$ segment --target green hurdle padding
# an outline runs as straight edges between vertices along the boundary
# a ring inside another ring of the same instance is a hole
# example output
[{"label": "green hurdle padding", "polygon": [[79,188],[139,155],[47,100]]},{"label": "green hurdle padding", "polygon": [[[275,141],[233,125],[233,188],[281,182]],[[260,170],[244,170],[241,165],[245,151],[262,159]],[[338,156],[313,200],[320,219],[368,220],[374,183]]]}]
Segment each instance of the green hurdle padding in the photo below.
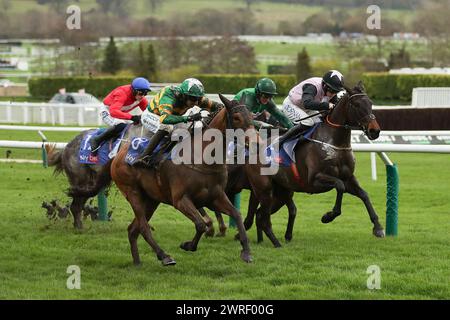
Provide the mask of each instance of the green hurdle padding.
[{"label": "green hurdle padding", "polygon": [[44,168],[48,168],[48,159],[47,154],[44,143],[42,145],[42,154],[43,166]]},{"label": "green hurdle padding", "polygon": [[[234,197],[233,202],[234,207],[239,211],[240,211],[241,195],[241,193],[236,193]],[[235,228],[236,226],[236,222],[234,218],[230,217],[229,220],[229,227]]]},{"label": "green hurdle padding", "polygon": [[104,188],[99,193],[97,197],[98,202],[99,216],[99,220],[102,221],[107,221],[109,220],[107,206],[107,199]]},{"label": "green hurdle padding", "polygon": [[398,236],[398,206],[399,184],[399,178],[397,166],[395,164],[391,165],[386,165],[387,179],[387,191],[386,214],[386,235],[394,236]]},{"label": "green hurdle padding", "polygon": [[47,152],[45,148],[45,143],[47,142],[47,138],[46,137],[42,131],[38,130],[38,134],[39,134],[42,140],[42,145],[41,150],[42,148],[42,154],[43,166],[44,168],[48,168],[48,157]]}]

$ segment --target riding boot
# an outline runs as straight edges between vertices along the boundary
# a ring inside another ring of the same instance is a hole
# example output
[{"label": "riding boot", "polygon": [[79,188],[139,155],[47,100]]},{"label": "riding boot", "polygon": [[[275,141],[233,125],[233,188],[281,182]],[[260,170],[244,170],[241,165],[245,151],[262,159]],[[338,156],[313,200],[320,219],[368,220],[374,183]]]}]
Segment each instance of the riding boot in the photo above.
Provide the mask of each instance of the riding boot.
[{"label": "riding boot", "polygon": [[91,139],[91,153],[95,156],[100,148],[102,142],[114,137],[115,137],[125,128],[126,124],[120,124],[116,125],[109,128],[99,135],[96,136]]},{"label": "riding boot", "polygon": [[299,133],[304,132],[309,129],[311,128],[311,126],[307,126],[301,123],[297,125],[288,130],[285,134],[280,137],[278,142],[280,146],[285,142],[291,138],[295,136]]},{"label": "riding boot", "polygon": [[136,164],[144,162],[143,159],[151,155],[158,145],[162,139],[166,136],[168,132],[164,130],[158,130],[151,138],[149,143],[145,150],[144,151],[136,160],[134,164]]}]

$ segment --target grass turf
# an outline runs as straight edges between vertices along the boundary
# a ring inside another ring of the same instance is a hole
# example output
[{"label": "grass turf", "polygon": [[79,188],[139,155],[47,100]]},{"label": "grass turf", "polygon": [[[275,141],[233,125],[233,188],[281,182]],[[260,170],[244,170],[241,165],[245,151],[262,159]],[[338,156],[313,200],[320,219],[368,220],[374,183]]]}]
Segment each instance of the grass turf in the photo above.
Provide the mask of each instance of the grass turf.
[{"label": "grass turf", "polygon": [[[448,230],[450,214],[448,191],[450,187],[450,163],[447,155],[391,154],[392,160],[398,164],[400,175],[399,237],[394,238],[376,239],[371,234],[372,227],[363,204],[357,199],[345,194],[343,204],[343,214],[330,224],[324,226],[320,221],[321,215],[330,209],[334,202],[335,192],[312,196],[296,193],[295,200],[299,210],[292,241],[279,249],[273,248],[268,239],[258,246],[254,227],[248,232],[254,263],[246,264],[239,259],[240,245],[233,238],[235,231],[229,231],[225,238],[202,238],[197,252],[185,252],[178,247],[180,243],[193,237],[194,225],[180,213],[165,205],[160,206],[151,221],[156,241],[179,263],[173,267],[163,267],[143,239],[138,239],[143,265],[137,268],[132,265],[126,229],[133,216],[132,210],[114,186],[111,191],[109,205],[114,212],[112,222],[93,222],[86,219],[83,232],[74,231],[71,219],[48,221],[40,204],[57,197],[63,204],[67,199],[62,192],[68,187],[64,176],[52,177],[52,169],[43,169],[40,165],[20,164],[0,164],[2,202],[0,206],[0,299],[279,299],[450,299],[449,279],[450,275],[449,235]],[[383,224],[385,220],[385,174],[379,162],[379,176],[376,182],[370,180],[369,154],[357,153],[357,174],[363,187],[367,190]],[[68,265],[78,265],[81,270],[81,290],[66,289]],[[369,275],[365,272],[370,265],[378,265],[381,270],[381,290],[368,290],[366,284]],[[285,208],[272,217],[275,233],[282,240],[287,220],[287,212]],[[242,206],[244,213],[248,200],[248,192],[243,192]]]}]

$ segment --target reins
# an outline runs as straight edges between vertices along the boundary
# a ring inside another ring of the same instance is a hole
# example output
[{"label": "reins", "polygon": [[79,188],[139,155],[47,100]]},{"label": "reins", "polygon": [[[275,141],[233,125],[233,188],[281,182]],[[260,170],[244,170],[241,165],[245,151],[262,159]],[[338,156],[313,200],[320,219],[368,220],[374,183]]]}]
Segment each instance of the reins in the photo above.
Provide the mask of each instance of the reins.
[{"label": "reins", "polygon": [[[361,121],[362,121],[368,118],[371,120],[375,120],[376,119],[375,114],[371,113],[361,118],[356,121],[358,125],[359,126],[353,126],[346,124],[339,124],[333,123],[330,119],[330,114],[327,115],[326,119],[326,123],[330,126],[334,128],[340,128],[348,130],[361,130],[365,132],[367,130],[361,125]],[[363,93],[352,94],[348,99],[348,102],[350,106],[352,105],[350,100],[354,97],[357,96],[367,96],[367,94]]]}]

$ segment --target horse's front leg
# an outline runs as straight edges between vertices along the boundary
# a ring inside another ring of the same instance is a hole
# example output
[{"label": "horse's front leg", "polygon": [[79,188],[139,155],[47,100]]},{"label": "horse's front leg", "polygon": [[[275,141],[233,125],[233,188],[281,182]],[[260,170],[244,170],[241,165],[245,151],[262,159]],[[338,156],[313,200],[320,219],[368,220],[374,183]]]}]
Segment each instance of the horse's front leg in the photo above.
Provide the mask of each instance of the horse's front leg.
[{"label": "horse's front leg", "polygon": [[[252,191],[251,191],[249,199],[247,214],[246,219],[245,217],[244,224],[245,230],[249,230],[252,226],[255,219],[255,216],[258,210],[259,201],[254,192]],[[262,229],[257,227],[257,233],[258,243],[263,241],[263,234]],[[239,234],[235,234],[235,240],[239,240]]]},{"label": "horse's front leg", "polygon": [[341,214],[342,198],[345,191],[345,185],[343,181],[335,177],[321,173],[318,173],[315,177],[314,184],[313,182],[314,187],[322,189],[323,188],[331,187],[336,189],[337,193],[336,197],[335,204],[332,210],[324,214],[321,219],[322,223],[327,223],[332,222],[335,218]]},{"label": "horse's front leg", "polygon": [[248,165],[247,175],[251,184],[252,192],[256,197],[255,197],[258,201],[260,206],[256,212],[256,219],[257,235],[258,243],[263,241],[262,230],[270,240],[275,247],[281,247],[281,244],[274,234],[271,223],[271,217],[273,201],[274,201],[272,188],[273,188],[272,182],[270,178],[266,176],[262,176],[254,172],[254,167]]},{"label": "horse's front leg", "polygon": [[259,204],[259,202],[254,192],[251,192],[250,195],[248,207],[247,215],[244,221],[244,225],[246,230],[248,230],[252,227],[254,220],[255,215]]},{"label": "horse's front leg", "polygon": [[213,237],[214,235],[214,228],[212,220],[203,208],[199,208],[198,210],[201,215],[203,218],[207,226],[207,231],[205,232],[205,236],[208,237]]},{"label": "horse's front leg", "polygon": [[292,240],[292,238],[293,228],[297,212],[297,208],[293,200],[293,195],[291,192],[291,194],[288,198],[286,205],[288,209],[288,222],[285,234],[285,240],[288,242]]},{"label": "horse's front leg", "polygon": [[371,220],[374,226],[373,230],[373,234],[377,237],[384,237],[385,235],[384,230],[380,223],[377,215],[372,205],[368,195],[366,191],[361,188],[355,176],[353,176],[345,183],[346,191],[347,192],[358,197],[363,201],[365,205]]},{"label": "horse's front leg", "polygon": [[[162,250],[154,239],[152,235],[150,226],[148,222],[152,216],[159,204],[160,203],[149,200],[142,192],[126,189],[123,192],[130,204],[135,214],[135,218],[128,228],[128,233],[132,257],[135,265],[139,265],[140,261],[137,243],[138,236],[140,233],[156,254],[157,258],[161,261],[164,266],[175,265],[176,263],[174,259],[168,255]],[[123,190],[119,184],[119,189]]]},{"label": "horse's front leg", "polygon": [[180,246],[183,249],[187,251],[196,251],[198,243],[202,235],[206,232],[207,228],[206,224],[196,207],[192,201],[189,197],[184,195],[179,199],[174,201],[175,208],[182,212],[184,215],[194,222],[196,230],[196,233],[193,239],[190,241],[183,242]]},{"label": "horse's front leg", "polygon": [[247,235],[243,224],[241,215],[239,211],[235,208],[228,198],[224,192],[220,196],[213,201],[212,208],[209,208],[217,211],[226,214],[235,219],[236,224],[239,234],[239,239],[241,243],[242,247],[241,255],[241,259],[247,262],[251,262],[252,258],[250,252],[249,243]]},{"label": "horse's front leg", "polygon": [[216,211],[215,214],[217,221],[219,225],[219,232],[214,236],[219,237],[224,237],[226,234],[227,227],[225,223],[221,213]]}]

